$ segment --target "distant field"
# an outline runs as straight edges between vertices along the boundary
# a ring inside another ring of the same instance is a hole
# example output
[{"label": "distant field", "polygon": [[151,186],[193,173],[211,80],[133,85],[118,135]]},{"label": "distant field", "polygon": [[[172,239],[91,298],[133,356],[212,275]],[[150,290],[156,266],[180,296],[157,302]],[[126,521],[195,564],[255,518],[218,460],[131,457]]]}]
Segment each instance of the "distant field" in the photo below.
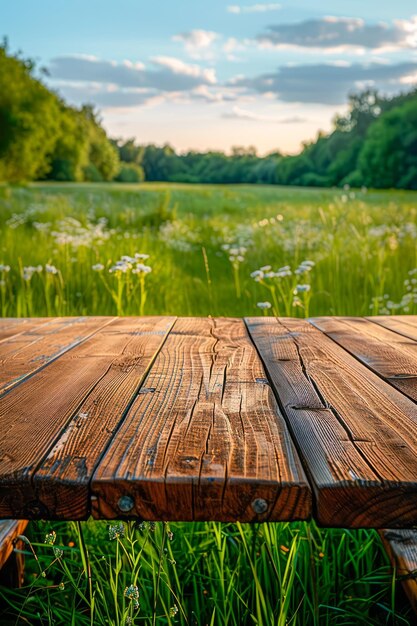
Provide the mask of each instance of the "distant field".
[{"label": "distant field", "polygon": [[[417,192],[378,192],[250,186],[212,186],[153,184],[134,185],[98,184],[85,185],[37,184],[20,188],[0,187],[0,264],[11,268],[1,274],[2,315],[89,314],[125,314],[240,315],[261,313],[257,302],[271,302],[271,312],[296,316],[330,314],[364,315],[381,312],[417,313],[412,271],[417,267]],[[144,264],[152,268],[150,273],[137,272],[134,265],[115,272],[108,271],[124,255],[133,257],[135,253],[150,255]],[[314,263],[308,272],[298,267],[306,260]],[[250,274],[264,266],[272,266],[254,278]],[[308,291],[297,291],[297,285],[307,285]],[[45,271],[45,264],[53,266],[56,270]],[[291,272],[278,269],[290,266]]]},{"label": "distant field", "polygon": [[[381,313],[417,313],[417,192],[382,192],[247,186],[72,184],[35,184],[25,187],[0,186],[0,291],[1,316],[178,314],[196,316],[215,315],[367,315]],[[86,522],[78,526],[72,523],[30,523],[28,532],[38,557],[36,563],[27,545],[27,587],[18,591],[0,589],[0,620],[2,624],[150,625],[163,624],[187,626],[283,626],[410,625],[410,609],[392,574],[376,531],[323,530],[309,523],[251,525],[216,524],[122,525]],[[138,586],[140,610],[136,608],[136,592],[131,583]],[[91,579],[87,577],[86,557],[91,567]]]}]

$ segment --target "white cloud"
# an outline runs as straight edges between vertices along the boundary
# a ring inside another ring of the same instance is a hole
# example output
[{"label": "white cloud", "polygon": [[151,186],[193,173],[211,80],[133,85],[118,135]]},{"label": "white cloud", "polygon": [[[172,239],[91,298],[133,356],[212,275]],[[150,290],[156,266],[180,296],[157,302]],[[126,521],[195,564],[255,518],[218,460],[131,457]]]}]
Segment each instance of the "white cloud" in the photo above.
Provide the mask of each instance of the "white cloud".
[{"label": "white cloud", "polygon": [[305,48],[319,50],[323,52],[346,51],[356,50],[363,53],[367,50],[374,50],[380,52],[417,48],[417,15],[408,20],[396,20],[390,25],[382,22],[370,24],[359,18],[327,16],[319,19],[311,19],[296,23],[269,25],[267,32],[257,36],[257,40],[261,46],[280,48]]},{"label": "white cloud", "polygon": [[203,68],[198,65],[185,63],[181,60],[173,57],[157,56],[150,60],[153,67],[149,68],[142,63],[138,62],[125,61],[121,63],[93,58],[88,58],[78,55],[58,57],[52,60],[49,69],[52,80],[76,81],[86,83],[98,83],[104,85],[114,84],[118,89],[137,89],[142,88],[151,89],[161,92],[176,92],[189,91],[200,85],[210,85],[216,82],[215,70]]},{"label": "white cloud", "polygon": [[191,65],[186,63],[181,60],[174,57],[161,56],[151,57],[151,62],[155,65],[168,69],[174,74],[182,76],[187,76],[202,80],[202,82],[212,84],[216,83],[215,70],[202,68],[197,65]]},{"label": "white cloud", "polygon": [[219,34],[213,31],[202,30],[200,29],[196,29],[191,31],[180,33],[172,37],[173,41],[179,42],[183,44],[188,55],[195,59],[209,59],[213,58],[212,47],[213,43],[219,38]]},{"label": "white cloud", "polygon": [[417,61],[409,61],[390,65],[378,63],[342,65],[338,63],[327,63],[284,66],[273,72],[249,78],[240,77],[232,79],[229,84],[236,88],[246,89],[246,93],[275,94],[275,98],[283,102],[317,103],[333,105],[346,103],[347,95],[353,90],[357,91],[371,86],[377,88],[385,93],[394,93],[399,91],[405,80],[407,85],[413,85],[413,77],[417,72]]},{"label": "white cloud", "polygon": [[259,4],[247,5],[248,6],[240,5],[230,5],[227,7],[227,11],[232,14],[253,13],[262,13],[279,10],[281,9],[281,5],[277,3],[257,3]]}]

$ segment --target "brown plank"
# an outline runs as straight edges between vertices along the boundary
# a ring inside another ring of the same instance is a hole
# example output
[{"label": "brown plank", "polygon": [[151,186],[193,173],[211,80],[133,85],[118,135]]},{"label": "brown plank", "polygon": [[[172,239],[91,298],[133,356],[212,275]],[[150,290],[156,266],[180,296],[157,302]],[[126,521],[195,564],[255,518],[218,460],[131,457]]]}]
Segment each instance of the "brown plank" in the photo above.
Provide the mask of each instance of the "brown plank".
[{"label": "brown plank", "polygon": [[0,408],[0,516],[30,519],[38,517],[53,517],[54,513],[38,498],[32,479],[34,472],[72,421],[77,422],[80,417],[78,410],[113,365],[121,369],[132,364],[132,359],[123,354],[134,337],[139,323],[138,318],[120,318],[113,320],[109,319],[107,325],[81,344],[64,354],[45,368],[37,372],[23,383],[12,389],[2,398]]},{"label": "brown plank", "polygon": [[81,317],[77,318],[52,318],[47,322],[13,336],[0,345],[0,395],[32,374],[82,342],[113,318],[105,317]]},{"label": "brown plank", "polygon": [[365,318],[342,318],[322,317],[309,320],[314,326],[323,332],[386,381],[413,400],[417,402],[417,342],[396,333]]},{"label": "brown plank", "polygon": [[106,359],[106,368],[94,387],[78,407],[76,413],[42,463],[32,479],[38,499],[51,515],[58,518],[69,519],[82,519],[88,516],[90,503],[89,484],[94,468],[113,436],[127,409],[137,392],[152,362],[175,321],[173,317],[150,317],[131,320],[129,326],[124,325],[120,347]]},{"label": "brown plank", "polygon": [[401,316],[374,316],[366,318],[375,323],[413,340],[417,340],[417,316],[407,315]]},{"label": "brown plank", "polygon": [[249,330],[266,366],[267,371],[284,411],[314,488],[316,500],[316,513],[319,523],[326,526],[357,527],[406,527],[417,523],[417,408],[414,403],[382,380],[322,333],[304,320],[266,318],[249,318],[247,322]]},{"label": "brown plank", "polygon": [[14,336],[41,326],[41,325],[49,322],[51,318],[0,318],[0,344],[5,341]]},{"label": "brown plank", "polygon": [[262,365],[241,319],[179,319],[174,326],[134,402],[94,475],[92,482],[94,517],[115,518],[125,514],[153,520],[284,520],[305,519],[310,515],[311,496],[308,484],[290,436],[265,375]]},{"label": "brown plank", "polygon": [[385,529],[380,531],[380,534],[391,561],[396,570],[397,579],[402,582],[405,591],[409,599],[414,612],[417,614],[417,529],[403,530],[399,530]]},{"label": "brown plank", "polygon": [[23,533],[27,525],[27,520],[0,520],[0,568],[2,568],[13,551],[14,543],[18,535]]}]

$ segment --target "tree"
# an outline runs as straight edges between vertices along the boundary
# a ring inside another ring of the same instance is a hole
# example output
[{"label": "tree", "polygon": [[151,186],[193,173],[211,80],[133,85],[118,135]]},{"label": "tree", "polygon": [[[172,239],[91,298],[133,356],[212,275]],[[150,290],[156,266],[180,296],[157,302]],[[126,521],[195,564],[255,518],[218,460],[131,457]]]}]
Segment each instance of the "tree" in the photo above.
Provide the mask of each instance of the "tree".
[{"label": "tree", "polygon": [[377,188],[392,187],[417,189],[417,94],[413,99],[384,113],[372,126],[369,130],[367,138],[359,157],[359,168],[365,184]]}]

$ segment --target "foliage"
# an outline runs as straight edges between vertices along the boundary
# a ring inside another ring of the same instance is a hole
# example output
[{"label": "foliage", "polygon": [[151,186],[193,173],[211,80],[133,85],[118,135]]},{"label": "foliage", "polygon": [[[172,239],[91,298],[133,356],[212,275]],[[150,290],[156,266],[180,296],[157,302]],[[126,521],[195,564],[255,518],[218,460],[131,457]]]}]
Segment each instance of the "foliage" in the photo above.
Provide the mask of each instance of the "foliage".
[{"label": "foliage", "polygon": [[22,623],[88,626],[163,625],[193,626],[203,624],[215,626],[284,626],[288,624],[319,626],[342,626],[349,624],[372,626],[408,626],[411,609],[391,589],[395,581],[389,570],[388,560],[376,531],[352,531],[320,529],[312,523],[253,524],[185,523],[122,522],[110,523],[92,521],[79,523],[31,523],[25,538],[26,582],[22,590],[0,589],[2,624]]},{"label": "foliage", "polygon": [[[0,266],[9,267],[9,271],[0,270],[0,308],[2,316],[138,314],[141,309],[147,314],[220,315],[240,316],[260,313],[256,303],[270,302],[274,313],[284,315],[364,315],[380,312],[417,313],[417,297],[407,281],[417,266],[417,195],[412,192],[378,192],[243,186],[206,186],[147,183],[125,186],[116,184],[51,186],[44,183],[22,188],[0,186]],[[135,254],[149,254],[149,260],[138,260],[153,268],[146,277],[146,298],[141,298],[142,274],[137,271]],[[109,271],[123,257],[135,259],[122,273]],[[57,274],[45,269],[47,265],[58,268]]]},{"label": "foliage", "polygon": [[112,180],[119,170],[119,161],[117,151],[108,139],[95,112],[91,106],[84,106],[79,110],[67,105],[53,92],[48,89],[36,75],[37,71],[34,62],[10,54],[6,42],[0,48],[0,180],[15,182],[46,178],[60,181],[105,180]]}]

